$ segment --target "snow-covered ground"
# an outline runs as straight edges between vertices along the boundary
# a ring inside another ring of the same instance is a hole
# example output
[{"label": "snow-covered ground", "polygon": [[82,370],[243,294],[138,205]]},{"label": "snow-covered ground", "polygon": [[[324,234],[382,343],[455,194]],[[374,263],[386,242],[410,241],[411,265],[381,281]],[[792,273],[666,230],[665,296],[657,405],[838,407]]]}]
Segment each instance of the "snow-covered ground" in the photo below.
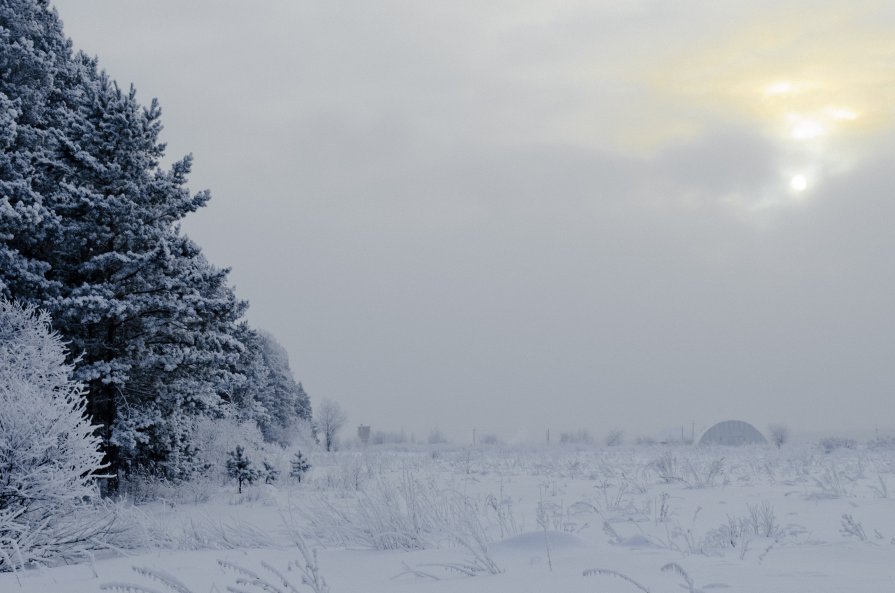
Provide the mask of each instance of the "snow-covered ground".
[{"label": "snow-covered ground", "polygon": [[[782,448],[596,447],[374,448],[311,456],[314,466],[305,483],[256,486],[239,496],[231,485],[208,487],[128,510],[121,521],[145,547],[122,554],[102,554],[81,564],[0,574],[0,592],[67,593],[93,592],[117,583],[137,585],[131,591],[261,591],[237,565],[271,582],[268,592],[291,590],[270,569],[279,571],[300,591],[314,591],[301,577],[316,565],[330,592],[475,592],[714,591],[762,593],[883,592],[895,590],[895,446],[841,448],[828,452],[812,444],[793,444]],[[161,579],[176,577],[186,588],[168,587]],[[296,541],[319,553],[301,553]]]}]

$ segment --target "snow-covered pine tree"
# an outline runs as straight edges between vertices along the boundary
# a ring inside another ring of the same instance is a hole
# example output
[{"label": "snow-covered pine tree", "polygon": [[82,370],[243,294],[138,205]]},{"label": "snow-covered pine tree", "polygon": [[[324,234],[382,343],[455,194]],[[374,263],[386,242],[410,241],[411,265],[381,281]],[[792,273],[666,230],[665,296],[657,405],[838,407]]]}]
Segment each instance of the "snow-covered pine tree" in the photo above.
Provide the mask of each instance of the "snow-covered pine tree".
[{"label": "snow-covered pine tree", "polygon": [[271,423],[272,419],[262,402],[262,393],[267,389],[270,382],[270,369],[264,359],[260,335],[243,321],[237,329],[237,338],[245,346],[234,365],[232,371],[234,375],[240,377],[241,381],[234,383],[228,397],[235,418],[241,421],[250,420],[256,422],[260,427]]},{"label": "snow-covered pine tree", "polygon": [[288,354],[283,346],[268,332],[258,331],[255,343],[259,348],[268,371],[268,380],[264,387],[258,390],[256,397],[267,413],[258,419],[266,439],[287,445],[293,437],[297,421],[310,421],[311,411],[308,397],[300,383],[296,383],[289,364]]},{"label": "snow-covered pine tree", "polygon": [[277,481],[280,472],[275,466],[265,459],[262,463],[263,467],[262,473],[264,480],[264,484],[272,484]]},{"label": "snow-covered pine tree", "polygon": [[83,531],[73,535],[57,528],[60,519],[84,498],[96,494],[95,477],[102,468],[99,438],[94,435],[95,428],[86,417],[83,385],[70,379],[72,368],[66,361],[66,352],[60,337],[50,329],[50,319],[46,313],[0,299],[0,570],[43,558],[43,554],[60,554],[72,546],[79,546],[90,531]]},{"label": "snow-covered pine tree", "polygon": [[41,192],[46,185],[45,170],[56,158],[58,143],[57,131],[68,118],[70,110],[65,94],[58,92],[59,83],[67,79],[71,54],[70,44],[62,33],[61,24],[46,1],[26,0],[10,0],[0,3],[0,296],[44,294],[51,288],[44,275],[51,265],[40,257],[40,247],[52,237],[54,218]]},{"label": "snow-covered pine tree", "polygon": [[298,417],[309,422],[312,420],[312,410],[309,396],[304,389],[302,384],[299,380],[295,394],[295,412]]},{"label": "snow-covered pine tree", "polygon": [[228,476],[238,481],[238,492],[242,494],[242,487],[244,483],[252,484],[257,479],[261,476],[260,470],[254,468],[251,460],[245,453],[243,446],[237,446],[236,449],[230,452],[226,465]]},{"label": "snow-covered pine tree", "polygon": [[297,451],[296,453],[290,461],[291,466],[290,477],[294,478],[300,483],[303,476],[310,470],[311,465],[307,458],[303,455],[301,451]]},{"label": "snow-covered pine tree", "polygon": [[[227,271],[210,266],[197,246],[179,232],[178,222],[208,202],[207,191],[193,195],[184,187],[190,168],[189,156],[164,171],[159,165],[165,146],[159,141],[160,111],[155,101],[144,110],[133,89],[123,91],[97,68],[95,60],[72,53],[54,11],[43,0],[13,0],[0,6],[0,109],[0,140],[6,148],[0,164],[6,184],[0,204],[0,290],[24,301],[47,308],[79,359],[75,376],[90,385],[89,410],[101,427],[111,471],[154,464],[173,477],[188,474],[190,419],[196,415],[228,415],[234,386],[243,380],[233,368],[246,346],[239,340],[238,321],[246,307],[226,284]],[[48,105],[42,112],[30,103]]]},{"label": "snow-covered pine tree", "polygon": [[86,70],[90,117],[82,119],[69,141],[76,162],[61,189],[71,195],[67,201],[61,199],[61,242],[56,254],[59,261],[48,275],[63,288],[48,305],[59,326],[83,358],[76,375],[90,385],[92,414],[104,427],[108,453],[114,470],[155,464],[172,477],[189,475],[190,467],[171,467],[177,448],[189,445],[189,416],[199,414],[222,415],[222,395],[228,392],[232,381],[227,368],[244,348],[236,337],[237,322],[245,308],[226,284],[226,271],[208,264],[197,245],[181,235],[175,223],[207,202],[207,193],[191,195],[184,186],[192,163],[189,157],[175,163],[168,172],[158,168],[164,147],[158,140],[160,111],[154,101],[148,110],[140,107],[133,89],[125,93],[103,74]]}]

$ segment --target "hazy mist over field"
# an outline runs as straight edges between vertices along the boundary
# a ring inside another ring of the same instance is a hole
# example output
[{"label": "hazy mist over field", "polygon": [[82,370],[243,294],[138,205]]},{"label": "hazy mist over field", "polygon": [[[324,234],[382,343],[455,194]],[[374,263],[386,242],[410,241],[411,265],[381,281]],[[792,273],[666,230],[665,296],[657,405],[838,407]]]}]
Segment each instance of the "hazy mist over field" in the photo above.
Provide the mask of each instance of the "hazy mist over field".
[{"label": "hazy mist over field", "polygon": [[0,592],[243,593],[590,593],[597,591],[772,593],[880,593],[892,590],[895,561],[895,276],[891,273],[895,244],[895,4],[865,0],[820,3],[804,0],[491,2],[232,0],[0,0]]},{"label": "hazy mist over field", "polygon": [[795,432],[892,429],[895,329],[893,113],[895,8],[884,3],[746,2],[715,4],[624,2],[523,2],[504,5],[475,2],[122,2],[114,0],[59,0],[55,4],[76,47],[101,57],[101,63],[122,85],[133,80],[143,104],[158,96],[164,112],[169,158],[195,153],[192,189],[211,188],[213,202],[184,225],[213,261],[232,266],[231,279],[251,305],[249,320],[276,333],[314,402],[331,397],[348,411],[349,423],[424,434],[436,425],[455,439],[467,439],[473,425],[507,439],[542,440],[545,429],[649,433],[737,417],[761,427],[783,421]]}]

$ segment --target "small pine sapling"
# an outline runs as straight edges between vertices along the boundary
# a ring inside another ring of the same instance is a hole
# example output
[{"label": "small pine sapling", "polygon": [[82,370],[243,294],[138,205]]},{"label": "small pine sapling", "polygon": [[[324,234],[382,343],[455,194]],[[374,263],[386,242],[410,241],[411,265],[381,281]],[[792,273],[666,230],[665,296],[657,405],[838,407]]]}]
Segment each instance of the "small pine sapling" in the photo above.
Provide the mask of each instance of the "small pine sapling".
[{"label": "small pine sapling", "polygon": [[252,461],[246,455],[243,446],[237,446],[235,450],[229,453],[229,458],[226,465],[228,476],[238,481],[238,491],[241,495],[243,483],[251,484],[260,477],[261,472],[252,467]]},{"label": "small pine sapling", "polygon": [[311,465],[305,456],[299,450],[292,459],[291,462],[291,466],[290,477],[295,478],[300,484],[303,475],[309,471],[311,467]]},{"label": "small pine sapling", "polygon": [[265,459],[263,462],[263,472],[264,480],[265,484],[272,484],[278,479],[280,471],[276,468]]}]

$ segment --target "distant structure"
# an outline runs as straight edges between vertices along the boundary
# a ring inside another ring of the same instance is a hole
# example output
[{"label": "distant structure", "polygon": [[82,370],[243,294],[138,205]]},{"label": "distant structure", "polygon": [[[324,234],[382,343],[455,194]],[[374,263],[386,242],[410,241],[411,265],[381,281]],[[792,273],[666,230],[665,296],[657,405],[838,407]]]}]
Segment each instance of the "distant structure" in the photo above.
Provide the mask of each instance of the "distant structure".
[{"label": "distant structure", "polygon": [[366,446],[369,442],[370,439],[371,429],[369,425],[359,425],[357,431],[358,437],[362,444]]},{"label": "distant structure", "polygon": [[718,445],[737,446],[753,444],[767,444],[765,437],[753,426],[747,422],[736,420],[728,420],[716,424],[703,433],[698,442],[699,445]]}]

